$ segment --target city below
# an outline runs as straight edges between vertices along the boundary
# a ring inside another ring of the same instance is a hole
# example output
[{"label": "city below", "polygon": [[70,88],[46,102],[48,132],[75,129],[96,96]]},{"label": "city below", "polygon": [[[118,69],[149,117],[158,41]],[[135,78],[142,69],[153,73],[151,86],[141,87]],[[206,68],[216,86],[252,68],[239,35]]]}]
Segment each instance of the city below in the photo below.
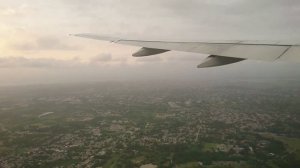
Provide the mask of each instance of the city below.
[{"label": "city below", "polygon": [[85,84],[66,84],[4,87],[0,87],[0,167],[6,168],[21,167],[58,167],[123,168],[232,168],[281,168],[286,167],[293,168],[300,167],[300,92],[299,81],[271,82],[254,82],[240,81],[223,84],[197,82],[193,83],[175,82],[108,82]]}]

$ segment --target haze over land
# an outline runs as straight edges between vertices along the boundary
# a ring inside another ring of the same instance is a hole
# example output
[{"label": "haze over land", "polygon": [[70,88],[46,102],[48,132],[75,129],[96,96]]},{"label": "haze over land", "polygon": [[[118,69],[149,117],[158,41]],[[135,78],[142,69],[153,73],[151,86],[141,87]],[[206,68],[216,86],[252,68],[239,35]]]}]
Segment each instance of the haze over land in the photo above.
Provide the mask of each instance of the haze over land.
[{"label": "haze over land", "polygon": [[130,55],[139,48],[111,44],[104,42],[83,39],[67,36],[71,33],[95,33],[120,37],[155,40],[192,41],[207,39],[288,40],[299,40],[300,26],[299,16],[300,14],[299,1],[295,0],[282,1],[278,0],[230,0],[225,2],[221,0],[208,0],[198,1],[194,0],[180,1],[169,0],[163,1],[158,0],[148,1],[130,0],[126,1],[108,0],[99,1],[59,0],[46,1],[32,0],[1,0],[0,7],[0,85],[12,85],[50,83],[119,80],[158,80],[167,78],[173,80],[192,80],[197,79],[201,80],[228,79],[237,80],[262,78],[283,79],[299,79],[300,69],[298,64],[286,63],[269,63],[254,61],[246,61],[238,64],[208,69],[197,69],[196,66],[206,55],[177,52],[172,52],[145,58],[134,58]]},{"label": "haze over land", "polygon": [[0,167],[8,168],[13,167],[92,167],[115,168],[141,168],[145,165],[152,164],[152,168],[174,168],[218,168],[222,167],[235,168],[270,168],[299,167],[300,153],[300,146],[299,115],[300,105],[298,81],[260,82],[240,82],[232,81],[223,83],[207,82],[192,83],[172,82],[106,82],[90,84],[80,84],[4,87],[0,88]]}]

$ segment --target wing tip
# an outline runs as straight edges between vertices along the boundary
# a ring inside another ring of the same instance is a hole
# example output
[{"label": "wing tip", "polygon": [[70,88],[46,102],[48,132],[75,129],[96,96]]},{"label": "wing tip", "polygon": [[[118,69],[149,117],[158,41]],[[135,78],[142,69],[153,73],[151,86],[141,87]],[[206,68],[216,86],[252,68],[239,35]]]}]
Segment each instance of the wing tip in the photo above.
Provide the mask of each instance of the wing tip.
[{"label": "wing tip", "polygon": [[115,42],[120,40],[122,39],[108,36],[104,36],[95,34],[85,33],[80,33],[78,34],[68,34],[71,36],[81,37],[86,38],[98,40],[108,41]]}]

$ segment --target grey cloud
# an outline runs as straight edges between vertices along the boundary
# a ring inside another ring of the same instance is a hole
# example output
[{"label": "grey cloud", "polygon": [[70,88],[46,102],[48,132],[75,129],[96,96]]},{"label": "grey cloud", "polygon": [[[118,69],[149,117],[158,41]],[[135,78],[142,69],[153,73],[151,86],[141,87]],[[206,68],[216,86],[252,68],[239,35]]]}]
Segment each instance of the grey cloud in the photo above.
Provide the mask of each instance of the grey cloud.
[{"label": "grey cloud", "polygon": [[118,63],[123,64],[123,65],[127,63],[127,58],[125,57],[115,58],[109,53],[102,53],[98,55],[90,58],[89,63],[91,65],[97,65],[95,66],[99,65],[113,63]]},{"label": "grey cloud", "polygon": [[80,48],[77,46],[69,45],[63,42],[57,38],[51,37],[42,37],[37,39],[33,42],[24,42],[20,44],[17,44],[13,45],[13,48],[19,50],[76,50]]}]

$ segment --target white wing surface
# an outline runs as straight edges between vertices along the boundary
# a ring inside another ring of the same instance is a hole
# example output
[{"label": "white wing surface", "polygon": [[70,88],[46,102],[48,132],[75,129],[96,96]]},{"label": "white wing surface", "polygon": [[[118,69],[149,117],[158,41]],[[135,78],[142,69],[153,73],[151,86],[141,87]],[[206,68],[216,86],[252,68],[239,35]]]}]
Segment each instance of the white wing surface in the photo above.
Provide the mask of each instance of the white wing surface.
[{"label": "white wing surface", "polygon": [[137,57],[158,54],[172,50],[176,51],[180,51],[198,53],[211,55],[201,64],[197,67],[210,67],[224,65],[237,62],[248,59],[252,60],[273,61],[278,60],[296,62],[300,62],[300,43],[290,42],[274,42],[246,41],[212,41],[190,42],[177,42],[157,41],[153,41],[133,40],[116,38],[108,37],[92,34],[75,34],[74,36],[82,37],[87,38],[99,40],[110,41],[114,43],[122,44],[126,45],[139,46],[143,48],[136,53],[132,55]]}]

